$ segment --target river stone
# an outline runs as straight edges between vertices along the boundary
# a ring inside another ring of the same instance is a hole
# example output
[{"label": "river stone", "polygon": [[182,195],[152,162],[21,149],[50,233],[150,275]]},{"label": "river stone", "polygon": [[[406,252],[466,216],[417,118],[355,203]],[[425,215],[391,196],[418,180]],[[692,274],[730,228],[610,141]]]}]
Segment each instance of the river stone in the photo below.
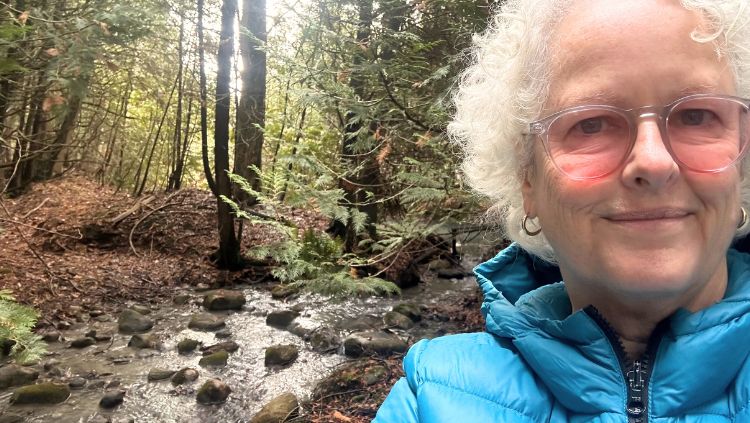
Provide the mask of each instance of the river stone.
[{"label": "river stone", "polygon": [[461,279],[465,278],[469,274],[471,273],[466,270],[460,267],[454,267],[452,268],[439,270],[437,273],[437,277],[445,279]]},{"label": "river stone", "polygon": [[14,391],[10,399],[10,403],[19,405],[26,404],[56,404],[65,401],[70,395],[70,390],[66,385],[51,383],[42,383],[40,384],[24,386]]},{"label": "river stone", "polygon": [[178,343],[177,348],[179,354],[186,355],[191,353],[200,345],[199,341],[192,339],[183,339]]},{"label": "river stone", "polygon": [[173,299],[173,303],[176,305],[186,305],[190,300],[190,295],[185,293],[183,293],[176,295]]},{"label": "river stone", "polygon": [[239,344],[233,341],[227,341],[200,348],[205,357],[206,356],[213,354],[219,351],[223,350],[229,353],[235,353],[239,348]]},{"label": "river stone", "polygon": [[336,351],[341,343],[341,341],[337,333],[333,330],[329,328],[318,328],[310,335],[310,341],[312,348],[315,352],[322,353]]},{"label": "river stone", "polygon": [[273,399],[268,403],[251,419],[251,423],[281,423],[296,417],[299,409],[299,403],[297,397],[291,393],[283,393]]},{"label": "river stone", "polygon": [[121,312],[118,321],[119,332],[128,334],[137,333],[141,333],[149,331],[153,326],[154,322],[142,314],[130,309],[126,309]]},{"label": "river stone", "polygon": [[422,318],[421,308],[417,305],[412,303],[404,303],[406,302],[395,305],[391,310],[406,316],[413,321],[416,322],[420,321]]},{"label": "river stone", "polygon": [[188,325],[189,328],[195,330],[210,331],[214,331],[223,328],[225,325],[225,321],[222,319],[209,313],[200,313],[192,316],[190,321]]},{"label": "river stone", "polygon": [[9,365],[4,367],[0,367],[0,389],[5,389],[14,386],[26,385],[34,382],[39,377],[39,372],[31,368],[14,365]]},{"label": "river stone", "polygon": [[165,369],[154,368],[149,371],[147,378],[148,381],[158,381],[168,379],[174,376],[177,372],[173,370]]},{"label": "river stone", "polygon": [[93,338],[98,342],[112,341],[113,335],[108,333],[103,333],[105,334],[96,334]]},{"label": "river stone", "polygon": [[395,335],[383,332],[357,332],[348,336],[344,341],[344,349],[345,355],[352,357],[359,357],[367,355],[373,355],[388,356],[397,353],[402,353],[406,351],[408,344]]},{"label": "river stone", "polygon": [[122,389],[119,389],[107,392],[106,392],[99,402],[99,406],[106,409],[111,409],[116,407],[123,402],[126,391]]},{"label": "river stone", "polygon": [[129,347],[137,349],[160,349],[160,343],[159,338],[154,335],[143,335],[137,334],[132,336],[128,343]]},{"label": "river stone", "polygon": [[223,329],[216,332],[215,335],[216,338],[221,339],[231,338],[232,334],[230,330],[227,329]]},{"label": "river stone", "polygon": [[280,284],[271,289],[271,294],[272,298],[279,300],[284,299],[296,294],[300,291],[299,287],[288,284]]},{"label": "river stone", "polygon": [[0,423],[22,423],[25,419],[23,416],[11,414],[4,414],[0,416]]},{"label": "river stone", "polygon": [[401,329],[407,330],[412,328],[415,324],[410,318],[400,313],[394,311],[390,311],[384,314],[383,320],[386,326]]},{"label": "river stone", "polygon": [[246,303],[246,299],[243,293],[238,291],[218,290],[209,293],[203,297],[203,305],[206,309],[212,311],[235,310],[239,310]]},{"label": "river stone", "polygon": [[362,381],[365,386],[371,386],[379,382],[384,379],[387,373],[387,369],[383,366],[378,365],[366,369],[362,377]]},{"label": "river stone", "polygon": [[60,341],[61,337],[61,333],[56,330],[50,329],[41,332],[39,334],[45,342],[50,343],[56,342]]},{"label": "river stone", "polygon": [[76,348],[81,349],[95,344],[96,340],[92,337],[88,337],[79,338],[72,341],[71,342],[70,347],[72,348]]},{"label": "river stone", "polygon": [[293,345],[277,345],[266,348],[265,352],[265,366],[284,366],[289,364],[296,360],[299,354],[298,346]]},{"label": "river stone", "polygon": [[85,378],[81,377],[74,377],[68,382],[68,386],[72,389],[80,389],[82,388],[86,385],[87,381]]},{"label": "river stone", "polygon": [[98,322],[104,323],[112,321],[112,317],[108,315],[104,314],[102,315],[101,315],[94,317],[94,320]]},{"label": "river stone", "polygon": [[309,340],[311,334],[314,329],[306,327],[298,322],[294,321],[287,328],[288,331],[293,334],[296,335],[305,340]]},{"label": "river stone", "polygon": [[216,379],[209,379],[201,386],[197,392],[196,399],[198,403],[205,405],[217,404],[225,402],[231,391],[230,387],[226,384]]},{"label": "river stone", "polygon": [[284,329],[288,327],[293,320],[299,316],[299,312],[292,310],[280,310],[269,313],[266,317],[266,324],[275,328]]},{"label": "river stone", "polygon": [[202,357],[199,361],[199,365],[203,367],[215,367],[226,366],[228,359],[229,355],[227,351],[223,350],[220,350],[212,354]]},{"label": "river stone", "polygon": [[183,368],[173,375],[171,379],[171,383],[176,386],[184,384],[187,382],[192,382],[198,379],[200,373],[196,369],[190,368]]},{"label": "river stone", "polygon": [[152,310],[147,306],[141,305],[134,305],[129,308],[143,315],[147,315],[151,314]]}]

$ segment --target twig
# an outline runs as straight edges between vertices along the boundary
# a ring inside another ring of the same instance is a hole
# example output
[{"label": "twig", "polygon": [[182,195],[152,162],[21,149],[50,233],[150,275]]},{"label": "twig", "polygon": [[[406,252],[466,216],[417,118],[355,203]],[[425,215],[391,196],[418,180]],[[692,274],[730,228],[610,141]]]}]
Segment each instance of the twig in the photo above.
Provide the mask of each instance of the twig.
[{"label": "twig", "polygon": [[28,212],[22,216],[22,219],[26,219],[27,218],[33,213],[42,207],[43,207],[46,202],[49,201],[49,198],[45,198],[40,204],[32,209]]},{"label": "twig", "polygon": [[133,236],[136,229],[143,221],[156,212],[164,209],[171,206],[177,205],[179,203],[168,203],[163,205],[152,210],[139,219],[134,225],[131,230],[129,234],[129,244],[132,250],[136,257],[140,257],[140,256],[135,248],[133,241]]}]

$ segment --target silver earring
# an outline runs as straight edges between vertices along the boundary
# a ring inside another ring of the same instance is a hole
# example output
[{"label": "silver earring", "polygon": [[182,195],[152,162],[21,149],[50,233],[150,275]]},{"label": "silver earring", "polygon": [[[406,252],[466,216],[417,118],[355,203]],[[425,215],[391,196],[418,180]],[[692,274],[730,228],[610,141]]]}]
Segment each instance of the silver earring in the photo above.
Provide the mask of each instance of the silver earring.
[{"label": "silver earring", "polygon": [[748,216],[747,212],[744,207],[740,207],[741,215],[741,219],[737,227],[739,229],[740,229],[747,225],[748,221]]},{"label": "silver earring", "polygon": [[532,237],[537,235],[541,233],[542,230],[540,226],[540,228],[534,231],[530,231],[527,227],[527,223],[529,219],[529,215],[525,215],[521,225],[523,230],[527,235]]}]

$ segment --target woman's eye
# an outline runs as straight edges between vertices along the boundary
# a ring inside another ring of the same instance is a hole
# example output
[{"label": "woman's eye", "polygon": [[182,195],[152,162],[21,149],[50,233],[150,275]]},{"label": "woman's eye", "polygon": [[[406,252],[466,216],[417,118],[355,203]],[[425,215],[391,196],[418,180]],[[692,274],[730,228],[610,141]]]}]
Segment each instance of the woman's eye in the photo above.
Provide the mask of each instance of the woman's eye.
[{"label": "woman's eye", "polygon": [[704,124],[714,115],[711,111],[702,109],[690,109],[684,110],[680,113],[681,124],[689,126],[696,126]]},{"label": "woman's eye", "polygon": [[582,133],[587,134],[594,134],[602,131],[603,127],[603,120],[600,118],[591,118],[580,121],[576,126]]}]

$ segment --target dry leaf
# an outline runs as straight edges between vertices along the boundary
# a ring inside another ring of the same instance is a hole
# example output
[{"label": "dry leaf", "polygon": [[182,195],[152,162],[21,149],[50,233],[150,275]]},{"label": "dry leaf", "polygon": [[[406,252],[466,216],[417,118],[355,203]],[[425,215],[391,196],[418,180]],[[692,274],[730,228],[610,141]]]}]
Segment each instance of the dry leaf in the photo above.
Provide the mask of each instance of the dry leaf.
[{"label": "dry leaf", "polygon": [[46,50],[45,49],[45,54],[46,54],[51,57],[55,57],[59,55],[59,50],[55,48],[50,48]]},{"label": "dry leaf", "polygon": [[51,96],[46,98],[43,102],[42,107],[43,111],[48,112],[52,109],[51,108],[57,105],[60,105],[65,103],[65,99],[61,96],[57,95],[58,96]]},{"label": "dry leaf", "polygon": [[29,17],[29,13],[28,11],[24,11],[19,15],[17,19],[18,21],[21,25],[25,25]]},{"label": "dry leaf", "polygon": [[107,35],[111,35],[108,24],[105,22],[99,22],[99,26],[102,32]]},{"label": "dry leaf", "polygon": [[353,420],[352,419],[344,415],[338,411],[334,411],[332,414],[332,418],[337,421],[342,422],[350,422]]}]

